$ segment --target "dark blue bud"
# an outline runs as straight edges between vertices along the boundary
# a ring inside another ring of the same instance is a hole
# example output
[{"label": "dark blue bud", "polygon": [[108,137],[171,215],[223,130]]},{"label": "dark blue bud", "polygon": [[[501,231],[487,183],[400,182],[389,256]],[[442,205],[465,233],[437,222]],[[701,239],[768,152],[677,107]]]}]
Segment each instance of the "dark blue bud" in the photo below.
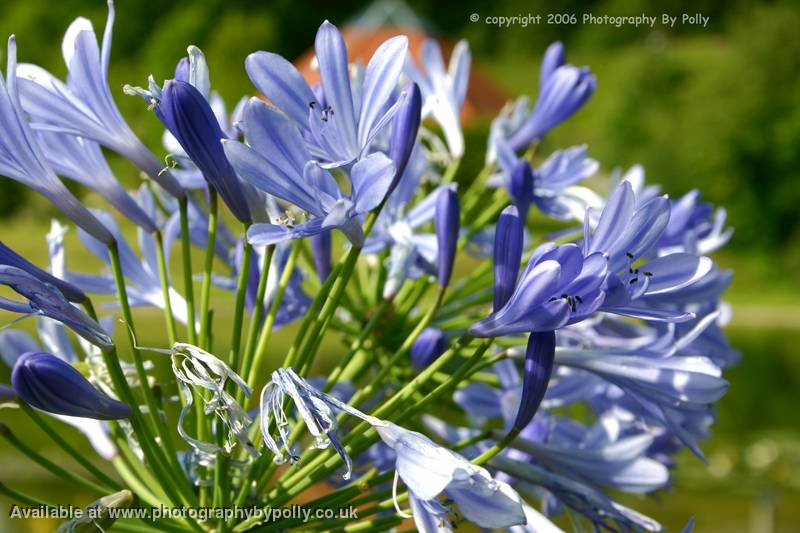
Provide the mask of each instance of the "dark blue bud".
[{"label": "dark blue bud", "polygon": [[332,270],[331,250],[332,246],[332,232],[329,230],[310,236],[312,254],[317,274],[320,280],[324,282]]},{"label": "dark blue bud", "polygon": [[495,229],[494,248],[494,295],[493,308],[496,313],[507,303],[515,288],[521,261],[524,233],[518,210],[515,206],[509,206],[501,213]]},{"label": "dark blue bud", "polygon": [[182,57],[178,62],[176,66],[174,75],[174,79],[188,83],[190,82],[189,76],[190,68],[190,62],[188,57]]},{"label": "dark blue bud", "polygon": [[534,176],[531,166],[527,160],[523,159],[519,159],[512,172],[509,185],[509,193],[513,202],[518,207],[520,219],[523,221],[527,220],[528,211],[533,198]]},{"label": "dark blue bud", "polygon": [[20,356],[16,362],[11,374],[11,382],[18,396],[28,404],[44,411],[55,414],[105,420],[128,418],[132,413],[130,406],[111,398],[94,387],[80,372],[64,361],[50,354],[42,352],[29,352]]},{"label": "dark blue bud", "polygon": [[437,197],[435,212],[435,226],[438,249],[438,282],[441,287],[446,287],[450,280],[452,273],[460,227],[460,204],[456,191],[448,187],[441,190]]},{"label": "dark blue bud", "polygon": [[395,166],[396,171],[393,181],[388,190],[387,197],[397,185],[404,172],[416,140],[421,120],[422,99],[420,90],[416,83],[411,83],[403,92],[400,97],[401,101],[393,119],[389,155]]},{"label": "dark blue bud", "polygon": [[87,298],[84,292],[76,286],[70,283],[56,277],[34,265],[1,242],[0,243],[0,265],[9,265],[20,269],[24,271],[43,282],[49,283],[59,289],[64,296],[70,301],[77,303],[85,302]]},{"label": "dark blue bud", "polygon": [[565,64],[566,60],[564,46],[560,41],[556,41],[547,48],[543,57],[540,69],[540,87],[544,86],[554,71],[559,67]]},{"label": "dark blue bud", "polygon": [[154,107],[157,115],[177,140],[186,153],[202,172],[205,178],[221,196],[223,200],[237,219],[245,223],[251,222],[251,214],[238,177],[226,157],[221,141],[225,136],[208,102],[200,92],[189,83],[178,80],[170,80],[165,83],[162,93],[162,100]]},{"label": "dark blue bud", "polygon": [[515,428],[522,430],[530,423],[543,399],[551,376],[555,352],[555,331],[531,333],[527,345],[523,376],[523,387],[520,405],[514,424]]},{"label": "dark blue bud", "polygon": [[412,345],[410,352],[412,364],[417,369],[423,369],[427,367],[432,363],[447,350],[448,344],[447,340],[442,330],[435,328],[425,328]]}]

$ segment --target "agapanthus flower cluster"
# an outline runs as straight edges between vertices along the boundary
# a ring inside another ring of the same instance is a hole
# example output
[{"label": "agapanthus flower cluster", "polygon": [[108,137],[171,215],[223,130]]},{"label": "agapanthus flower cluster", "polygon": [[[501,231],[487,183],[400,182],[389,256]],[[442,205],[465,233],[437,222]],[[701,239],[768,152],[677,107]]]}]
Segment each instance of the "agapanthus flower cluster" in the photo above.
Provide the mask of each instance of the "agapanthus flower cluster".
[{"label": "agapanthus flower cluster", "polygon": [[[197,46],[188,46],[171,79],[117,90],[108,84],[114,14],[112,2],[101,43],[87,19],[79,18],[67,30],[61,49],[69,72],[64,82],[35,65],[16,64],[16,38],[9,38],[6,75],[0,78],[0,173],[43,194],[67,220],[54,220],[45,244],[49,260],[39,266],[0,242],[0,283],[8,288],[0,308],[18,315],[0,333],[0,354],[10,369],[10,384],[0,384],[2,408],[19,408],[86,472],[49,462],[2,423],[0,434],[31,460],[93,495],[86,504],[101,510],[98,528],[218,531],[325,529],[379,531],[414,525],[421,532],[453,531],[463,521],[488,530],[557,531],[566,524],[599,531],[661,531],[662,525],[615,500],[619,493],[652,494],[670,487],[676,454],[685,447],[699,457],[715,418],[714,405],[727,391],[723,371],[739,358],[722,331],[731,313],[722,298],[732,276],[708,257],[731,238],[723,210],[703,201],[698,190],[673,200],[645,180],[640,166],[623,174],[592,159],[590,146],[552,147],[546,134],[590,104],[597,81],[589,68],[567,64],[563,45],[555,42],[544,54],[535,104],[524,98],[500,111],[488,132],[483,170],[460,166],[464,153],[484,147],[465,145],[460,112],[468,96],[471,55],[467,41],[458,42],[446,66],[438,43],[428,40],[415,60],[402,34],[382,42],[365,65],[351,63],[340,29],[325,20],[314,42],[319,83],[309,83],[289,60],[269,51],[253,51],[238,72],[252,80],[254,92],[230,110],[213,89],[214,69]],[[306,507],[354,506],[357,515],[323,521],[324,512],[305,522],[292,514],[266,524],[258,515],[205,518],[195,515],[118,519],[109,509],[135,504],[150,507],[283,507],[302,501]],[[114,103],[127,95],[144,98],[141,111],[164,125],[163,147],[146,148]],[[104,148],[125,156],[144,182],[127,191],[104,160]],[[87,209],[64,184],[66,178],[98,193],[113,209]],[[64,238],[72,227],[94,261],[74,270]],[[88,457],[60,434],[61,421],[76,426],[98,453]],[[39,499],[0,483],[2,492],[27,504]],[[17,328],[18,322],[35,314],[36,337]],[[155,308],[161,335],[141,307]],[[88,525],[74,520],[62,526],[72,532]],[[290,324],[288,343],[273,332]],[[129,242],[129,225],[136,228],[137,243]]]}]

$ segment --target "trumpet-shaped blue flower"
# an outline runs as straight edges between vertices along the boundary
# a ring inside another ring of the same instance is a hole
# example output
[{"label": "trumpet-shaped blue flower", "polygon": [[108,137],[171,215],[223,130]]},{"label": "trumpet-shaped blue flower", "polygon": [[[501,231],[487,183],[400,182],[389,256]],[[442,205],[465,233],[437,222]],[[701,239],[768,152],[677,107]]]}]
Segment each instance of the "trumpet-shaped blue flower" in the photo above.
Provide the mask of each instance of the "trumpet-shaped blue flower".
[{"label": "trumpet-shaped blue flower", "polygon": [[47,198],[71,220],[107,244],[113,243],[113,237],[103,226],[68,190],[55,174],[48,162],[29,124],[21,105],[18,90],[18,82],[15,72],[17,68],[16,59],[16,42],[13,36],[8,40],[8,54],[6,80],[0,74],[0,174],[11,178],[38,192]]},{"label": "trumpet-shaped blue flower", "polygon": [[605,296],[603,286],[607,271],[607,260],[601,253],[595,253],[584,256],[578,246],[573,244],[561,245],[546,242],[534,251],[513,292],[504,306],[470,328],[471,333],[478,337],[490,337],[520,333],[553,331],[586,318],[599,308]]},{"label": "trumpet-shaped blue flower", "polygon": [[326,20],[318,30],[315,43],[316,56],[321,78],[320,99],[291,63],[279,55],[261,51],[249,55],[245,63],[247,72],[256,88],[288,116],[303,133],[303,138],[308,142],[308,149],[325,169],[347,166],[366,155],[375,136],[391,119],[396,107],[390,105],[404,62],[408,43],[406,37],[400,36],[387,40],[376,51],[367,66],[359,90],[354,92],[351,85],[346,45],[340,31]]},{"label": "trumpet-shaped blue flower", "polygon": [[364,244],[364,235],[361,226],[361,216],[375,208],[383,201],[395,174],[395,169],[391,160],[381,153],[374,153],[358,161],[349,172],[352,194],[345,195],[332,175],[313,161],[297,129],[286,116],[256,98],[250,100],[242,127],[249,145],[236,141],[223,141],[227,156],[238,173],[255,187],[297,207],[309,220],[297,223],[287,219],[284,224],[255,223],[248,231],[248,240],[254,245],[265,245],[313,235],[335,228],[341,229],[353,244],[360,247]]},{"label": "trumpet-shaped blue flower", "polygon": [[[596,78],[587,67],[580,68],[567,64],[563,64],[550,71],[542,82],[538,99],[532,111],[521,127],[512,133],[508,139],[509,146],[515,151],[523,149],[535,140],[539,140],[550,130],[568,118],[584,105],[593,93],[596,85]],[[552,65],[546,65],[549,70]],[[547,63],[551,59],[546,57]]]},{"label": "trumpet-shaped blue flower", "polygon": [[684,321],[694,317],[691,313],[665,308],[649,306],[635,301],[650,296],[664,296],[696,283],[711,271],[713,264],[710,259],[687,253],[677,253],[666,255],[647,261],[637,267],[636,263],[652,254],[668,223],[670,216],[670,206],[667,197],[657,196],[640,205],[629,182],[623,181],[613,190],[592,234],[590,219],[587,215],[584,227],[584,241],[583,248],[585,254],[602,253],[608,258],[609,276],[603,310],[649,320]]},{"label": "trumpet-shaped blue flower", "polygon": [[436,236],[427,232],[415,231],[432,220],[435,216],[437,199],[444,185],[438,188],[412,206],[412,201],[420,186],[423,175],[429,171],[429,162],[425,157],[421,146],[417,144],[414,148],[405,171],[399,181],[396,189],[390,196],[364,246],[364,253],[377,254],[389,247],[390,253],[387,278],[383,294],[385,298],[393,296],[400,288],[406,278],[415,278],[424,273],[435,274],[437,269],[438,247]]},{"label": "trumpet-shaped blue flower", "polygon": [[38,136],[40,144],[49,163],[58,174],[71,179],[99,193],[123,215],[146,231],[152,233],[158,229],[155,220],[146,214],[118,182],[107,163],[98,144],[85,138],[51,131],[39,131]]},{"label": "trumpet-shaped blue flower", "polygon": [[51,413],[102,420],[121,419],[131,416],[132,410],[128,405],[113,399],[96,389],[74,367],[53,355],[42,352],[30,352],[20,356],[12,370],[11,379],[15,391],[25,402],[37,408]]},{"label": "trumpet-shaped blue flower", "polygon": [[468,43],[464,40],[459,41],[453,49],[447,70],[445,67],[440,46],[434,39],[426,39],[421,46],[422,72],[417,68],[410,56],[406,59],[406,71],[411,79],[419,85],[424,101],[422,112],[424,116],[432,116],[442,129],[451,156],[456,159],[462,157],[464,152],[464,141],[460,121],[460,114],[466,97],[470,71],[471,55]]},{"label": "trumpet-shaped blue flower", "polygon": [[108,70],[110,58],[114,15],[113,1],[108,0],[109,13],[100,47],[92,25],[88,18],[78,17],[66,31],[62,45],[62,53],[69,72],[66,84],[44,69],[33,64],[20,64],[16,70],[19,82],[22,105],[26,112],[31,115],[33,129],[57,131],[90,139],[120,154],[131,161],[176,198],[183,197],[184,191],[172,175],[164,170],[164,166],[138,138],[126,123],[113,99],[108,82]]},{"label": "trumpet-shaped blue flower", "polygon": [[[587,157],[587,146],[577,146],[555,152],[538,167],[532,171],[527,161],[520,157],[504,142],[497,142],[499,172],[490,178],[488,183],[493,186],[505,186],[515,204],[523,211],[532,201],[543,214],[561,219],[583,220],[588,208],[602,205],[602,199],[590,189],[576,184],[590,177],[597,172],[600,163]],[[530,171],[531,177],[526,176]]]},{"label": "trumpet-shaped blue flower", "polygon": [[419,530],[429,532],[437,531],[440,523],[449,524],[447,516],[451,512],[443,506],[437,498],[443,492],[457,505],[460,512],[466,519],[483,528],[503,528],[526,523],[519,496],[509,485],[492,477],[488,471],[471,463],[460,455],[438,445],[422,434],[404,429],[389,421],[375,427],[381,438],[397,455],[396,470],[398,476],[407,486],[416,525]]}]

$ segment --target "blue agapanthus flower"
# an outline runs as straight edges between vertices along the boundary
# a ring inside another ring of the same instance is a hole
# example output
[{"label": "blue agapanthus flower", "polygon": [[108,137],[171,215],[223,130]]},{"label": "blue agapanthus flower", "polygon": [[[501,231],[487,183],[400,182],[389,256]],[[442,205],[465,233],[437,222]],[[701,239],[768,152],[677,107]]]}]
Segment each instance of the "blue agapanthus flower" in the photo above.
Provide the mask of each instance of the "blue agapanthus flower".
[{"label": "blue agapanthus flower", "polygon": [[33,129],[56,131],[90,139],[117,152],[132,162],[175,197],[183,197],[184,192],[177,180],[168,172],[164,172],[164,166],[154,154],[139,140],[120,113],[111,93],[108,81],[108,71],[111,53],[112,29],[115,15],[113,1],[108,0],[109,13],[100,47],[91,22],[87,18],[79,17],[67,29],[62,44],[62,54],[69,73],[65,84],[43,68],[30,64],[20,64],[16,69],[19,85],[22,106],[33,119],[32,124]]},{"label": "blue agapanthus flower", "polygon": [[390,121],[396,109],[390,100],[395,91],[398,78],[403,68],[408,44],[406,36],[398,36],[388,40],[378,48],[367,66],[361,83],[354,89],[350,79],[347,49],[342,35],[334,25],[326,21],[320,27],[316,35],[315,48],[321,80],[321,93],[319,98],[291,63],[277,54],[266,52],[255,52],[246,59],[246,69],[255,87],[288,116],[301,133],[307,144],[308,150],[324,169],[348,166],[366,155],[373,139]]},{"label": "blue agapanthus flower", "polygon": [[255,245],[272,244],[286,240],[307,237],[337,228],[343,232],[353,244],[360,247],[365,243],[360,217],[378,206],[383,200],[394,178],[395,168],[391,160],[379,151],[357,161],[348,172],[353,193],[345,194],[330,172],[312,158],[297,129],[286,116],[255,97],[249,101],[242,127],[250,145],[230,140],[223,141],[226,154],[240,176],[256,188],[290,203],[300,210],[297,221],[291,212],[281,223],[256,223],[248,230],[248,240]]}]

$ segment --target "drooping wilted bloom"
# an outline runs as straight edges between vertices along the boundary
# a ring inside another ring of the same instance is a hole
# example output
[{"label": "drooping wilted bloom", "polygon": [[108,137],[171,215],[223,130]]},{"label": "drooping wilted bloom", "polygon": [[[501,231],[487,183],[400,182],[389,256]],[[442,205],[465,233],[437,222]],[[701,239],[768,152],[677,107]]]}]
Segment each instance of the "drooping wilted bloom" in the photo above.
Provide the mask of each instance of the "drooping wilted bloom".
[{"label": "drooping wilted bloom", "polygon": [[412,345],[410,353],[412,364],[419,369],[423,369],[427,367],[447,350],[448,344],[446,337],[441,329],[429,327],[424,329]]},{"label": "drooping wilted bloom", "polygon": [[0,241],[0,265],[6,265],[18,268],[22,270],[43,282],[48,283],[54,286],[71,302],[80,303],[86,301],[86,295],[80,288],[41,269],[18,254]]},{"label": "drooping wilted bloom", "polygon": [[113,237],[103,226],[74,196],[57,177],[48,163],[22,109],[18,92],[18,80],[15,74],[16,68],[16,42],[13,36],[9,38],[6,79],[0,74],[0,153],[0,174],[16,180],[46,197],[71,220],[106,244],[113,243]]},{"label": "drooping wilted bloom", "polygon": [[446,287],[449,283],[452,273],[460,227],[460,203],[454,188],[444,188],[438,194],[435,212],[435,223],[438,251],[438,274],[437,279],[440,287]]},{"label": "drooping wilted bloom", "polygon": [[390,196],[404,174],[407,165],[414,149],[421,120],[421,99],[420,90],[417,84],[412,83],[404,90],[399,99],[398,110],[393,118],[389,151],[389,155],[395,166],[395,177],[392,184],[387,192]]},{"label": "drooping wilted bloom", "polygon": [[355,246],[362,246],[365,239],[359,217],[377,207],[383,200],[396,171],[391,160],[382,153],[376,152],[356,162],[349,173],[353,194],[345,195],[332,175],[312,159],[295,125],[285,115],[256,98],[249,101],[242,127],[250,145],[230,140],[223,141],[226,154],[239,175],[254,186],[299,208],[309,220],[303,221],[286,220],[283,224],[256,223],[248,231],[248,240],[254,245],[265,245],[312,235],[335,228],[340,229]]},{"label": "drooping wilted bloom", "polygon": [[59,358],[45,352],[30,352],[19,357],[12,371],[11,378],[12,384],[19,397],[32,406],[51,413],[104,420],[128,418],[132,413],[130,406],[109,397],[95,388],[73,367]]},{"label": "drooping wilted bloom", "polygon": [[[326,20],[318,30],[315,43],[316,56],[321,78],[322,103],[294,66],[281,56],[267,52],[257,52],[249,55],[244,65],[255,87],[288,116],[302,131],[310,152],[323,168],[334,168],[346,166],[363,157],[375,136],[391,119],[397,107],[388,107],[402,69],[408,44],[405,36],[394,37],[383,43],[376,51],[366,68],[360,88],[355,94],[351,87],[347,50],[343,37],[337,28]],[[357,109],[353,103],[361,102]]]},{"label": "drooping wilted bloom", "polygon": [[252,219],[239,179],[225,155],[221,142],[225,136],[206,98],[192,84],[179,80],[170,80],[165,83],[160,99],[154,107],[156,114],[175,137],[191,159],[198,167],[209,182],[219,193],[232,212],[241,222],[249,223]]},{"label": "drooping wilted bloom", "polygon": [[573,244],[561,245],[546,242],[534,251],[511,296],[503,307],[469,328],[475,337],[491,337],[519,333],[552,331],[584,319],[596,311],[604,300],[603,284],[606,278],[607,268],[606,258],[600,253],[584,256],[578,246]]},{"label": "drooping wilted bloom", "polygon": [[460,120],[460,113],[466,97],[470,71],[471,55],[468,43],[464,40],[459,41],[453,49],[447,71],[445,68],[441,50],[438,43],[433,39],[426,39],[421,46],[422,72],[418,70],[410,56],[406,61],[406,71],[411,79],[419,85],[424,99],[423,116],[432,116],[442,129],[452,158],[461,158],[464,152],[464,143]]},{"label": "drooping wilted bloom", "polygon": [[79,309],[73,306],[61,292],[55,286],[41,280],[16,267],[5,265],[0,265],[0,283],[9,287],[29,301],[21,302],[0,298],[0,308],[17,313],[43,315],[63,323],[79,335],[102,349],[113,347],[113,342],[100,325]]},{"label": "drooping wilted bloom", "polygon": [[515,288],[521,262],[524,232],[522,223],[516,206],[508,206],[500,215],[495,229],[494,246],[494,290],[493,311],[498,311],[507,303]]},{"label": "drooping wilted bloom", "polygon": [[[185,343],[174,343],[170,350],[154,350],[171,354],[172,370],[187,401],[182,408],[178,422],[178,432],[189,445],[206,460],[213,459],[219,452],[230,453],[237,441],[252,456],[258,456],[258,452],[248,437],[248,433],[252,420],[231,394],[225,390],[229,380],[249,398],[251,391],[239,375],[223,362],[211,354],[195,346]],[[215,443],[203,441],[191,436],[186,430],[184,420],[187,414],[193,410],[193,390],[210,392],[210,397],[206,398],[202,396],[205,414],[215,414],[228,429],[229,434],[222,448]]]},{"label": "drooping wilted bloom", "polygon": [[101,46],[99,46],[92,24],[88,19],[79,16],[66,31],[62,45],[62,53],[69,73],[66,84],[41,67],[30,64],[20,64],[16,70],[19,81],[22,106],[32,117],[32,126],[36,129],[57,131],[90,139],[122,155],[146,173],[173,196],[180,198],[185,194],[179,184],[158,159],[136,136],[125,121],[115,103],[108,82],[108,70],[110,58],[114,12],[113,2],[108,0],[109,11]]}]

